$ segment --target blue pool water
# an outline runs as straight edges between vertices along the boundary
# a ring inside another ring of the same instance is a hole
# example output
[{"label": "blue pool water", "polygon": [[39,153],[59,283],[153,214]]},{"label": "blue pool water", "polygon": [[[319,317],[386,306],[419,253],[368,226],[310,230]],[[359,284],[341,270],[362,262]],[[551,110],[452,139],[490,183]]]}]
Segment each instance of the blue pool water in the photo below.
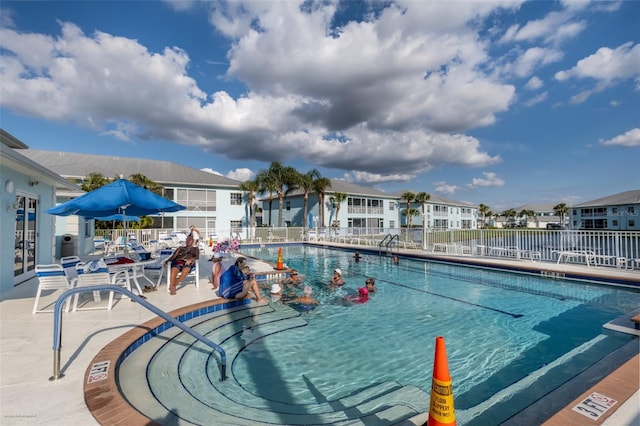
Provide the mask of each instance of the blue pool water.
[{"label": "blue pool water", "polygon": [[[245,336],[250,343],[239,350],[231,365],[231,376],[243,391],[279,406],[312,404],[345,398],[375,384],[392,381],[404,386],[415,386],[428,394],[431,383],[435,337],[445,338],[458,424],[499,424],[630,341],[632,337],[603,329],[603,324],[640,306],[640,293],[636,291],[505,272],[404,259],[397,266],[387,257],[364,255],[360,262],[355,263],[350,252],[305,246],[283,247],[285,263],[305,276],[305,284],[313,287],[313,296],[322,303],[316,310],[301,313],[306,324],[256,339],[250,321],[238,333],[240,340]],[[190,364],[188,356],[174,355],[180,362],[179,373],[192,395],[205,394],[218,373],[215,366],[207,368],[208,381],[191,380],[204,375],[199,361]],[[366,304],[348,305],[342,299],[363,286],[367,276],[375,277],[378,290]],[[278,249],[256,248],[242,251],[250,255],[275,262]],[[333,269],[339,267],[347,284],[337,289],[329,288],[328,283]],[[271,302],[269,309],[285,312],[291,309],[280,302]],[[158,362],[164,375],[171,368],[155,354],[153,362]],[[302,294],[302,286],[293,292]]]}]

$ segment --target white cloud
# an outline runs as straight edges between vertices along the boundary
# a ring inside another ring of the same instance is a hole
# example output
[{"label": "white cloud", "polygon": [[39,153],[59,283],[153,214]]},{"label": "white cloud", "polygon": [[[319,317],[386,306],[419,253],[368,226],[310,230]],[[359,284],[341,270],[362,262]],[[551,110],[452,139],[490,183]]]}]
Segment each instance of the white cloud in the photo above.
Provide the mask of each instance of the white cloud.
[{"label": "white cloud", "polygon": [[544,84],[542,80],[536,76],[532,76],[525,85],[524,87],[529,90],[536,90],[541,88]]},{"label": "white cloud", "polygon": [[636,147],[640,146],[640,128],[635,128],[630,130],[623,134],[607,140],[600,139],[599,142],[601,145],[610,146]]},{"label": "white cloud", "polygon": [[526,106],[530,107],[544,101],[548,98],[548,92],[544,91],[546,92],[541,93],[534,97],[522,103]]},{"label": "white cloud", "polygon": [[223,174],[217,171],[210,168],[203,168],[199,170],[220,176],[223,176]]},{"label": "white cloud", "polygon": [[508,68],[511,68],[514,74],[519,77],[525,77],[530,75],[541,66],[560,61],[564,54],[559,50],[555,49],[534,47],[527,50]]},{"label": "white cloud", "polygon": [[359,171],[351,171],[353,172],[344,173],[343,178],[344,181],[366,186],[374,186],[382,183],[399,182],[407,182],[412,180],[415,176],[411,174],[389,174],[385,175],[381,174],[377,174]]},{"label": "white cloud", "polygon": [[501,43],[524,42],[533,42],[539,40],[549,43],[558,43],[576,36],[585,29],[586,25],[583,21],[576,21],[576,13],[580,11],[576,8],[569,7],[564,10],[547,14],[544,18],[530,21],[523,25],[512,25],[504,34],[500,41]]},{"label": "white cloud", "polygon": [[438,181],[440,182],[435,182],[433,183],[435,187],[434,191],[438,193],[449,195],[453,194],[459,189],[458,186],[454,185],[447,184],[447,183],[443,181]]},{"label": "white cloud", "polygon": [[255,174],[251,169],[245,168],[239,168],[234,170],[227,173],[226,177],[244,182],[250,180],[254,178]]},{"label": "white cloud", "polygon": [[[576,66],[568,70],[559,71],[555,75],[556,80],[563,82],[573,78],[580,79],[592,79],[596,81],[596,85],[591,89],[584,90],[580,93],[572,98],[572,103],[580,103],[587,99],[591,94],[599,92],[621,81],[633,79],[640,85],[640,45],[628,42],[613,49],[605,47],[599,49],[593,54],[582,59],[577,62]],[[640,90],[640,86],[636,87]]]},{"label": "white cloud", "polygon": [[502,179],[498,177],[496,173],[490,172],[483,172],[484,178],[474,178],[470,184],[465,186],[469,189],[473,189],[481,187],[502,187],[506,183]]}]

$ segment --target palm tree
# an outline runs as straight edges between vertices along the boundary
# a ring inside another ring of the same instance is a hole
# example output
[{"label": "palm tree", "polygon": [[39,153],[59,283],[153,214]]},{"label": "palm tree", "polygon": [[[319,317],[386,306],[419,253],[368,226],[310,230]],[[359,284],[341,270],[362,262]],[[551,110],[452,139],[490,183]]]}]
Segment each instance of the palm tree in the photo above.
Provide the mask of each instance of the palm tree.
[{"label": "palm tree", "polygon": [[518,214],[519,217],[524,217],[525,219],[525,227],[528,227],[528,219],[531,217],[535,217],[535,211],[528,209],[522,209]]},{"label": "palm tree", "polygon": [[308,203],[309,195],[314,189],[314,182],[321,177],[320,173],[316,168],[304,174],[300,174],[299,186],[303,193],[304,206],[303,207],[303,229],[306,229],[308,225]]},{"label": "palm tree", "polygon": [[406,191],[401,195],[401,199],[406,200],[407,205],[406,209],[407,213],[405,215],[407,218],[407,227],[411,228],[412,224],[412,215],[408,214],[411,210],[411,203],[415,200],[416,194],[410,191]]},{"label": "palm tree", "polygon": [[425,210],[425,204],[429,199],[430,201],[430,194],[429,194],[425,192],[420,192],[415,195],[414,201],[421,204],[421,212],[423,220],[423,227],[425,227],[428,225],[424,222],[426,221]]},{"label": "palm tree", "polygon": [[81,189],[84,191],[89,192],[108,184],[112,181],[111,180],[98,172],[91,172],[86,176],[84,180],[81,184]]},{"label": "palm tree", "polygon": [[507,223],[511,222],[510,221],[509,219],[513,218],[514,221],[516,216],[517,218],[517,213],[515,209],[511,208],[504,211],[500,214],[503,216],[507,219]]},{"label": "palm tree", "polygon": [[484,228],[486,224],[486,219],[487,217],[491,217],[491,212],[490,208],[487,205],[481,204],[479,206],[479,211],[482,216],[482,223],[483,223],[482,227]]},{"label": "palm tree", "polygon": [[[239,190],[246,192],[248,202],[249,212],[249,226],[252,231],[255,226],[255,210],[254,206],[256,197],[256,193],[259,192],[260,186],[257,180],[249,180],[241,183],[239,186]],[[251,233],[253,234],[253,230]]]},{"label": "palm tree", "polygon": [[269,214],[268,223],[271,228],[272,224],[272,210],[273,194],[277,189],[277,184],[274,176],[272,176],[269,170],[260,170],[256,176],[256,181],[260,187],[259,192],[267,192],[269,195]]},{"label": "palm tree", "polygon": [[341,207],[341,203],[346,200],[347,200],[348,196],[348,194],[340,192],[335,192],[330,198],[330,202],[335,206],[336,210],[333,226],[339,226],[339,212]]},{"label": "palm tree", "polygon": [[272,177],[274,181],[279,201],[279,208],[278,227],[283,227],[283,220],[284,198],[287,194],[293,190],[297,189],[300,174],[298,173],[296,169],[290,166],[284,166],[279,162],[271,162],[269,173]]},{"label": "palm tree", "polygon": [[560,218],[560,224],[564,226],[564,218],[568,213],[568,207],[565,203],[561,203],[554,206],[554,214],[559,216]]},{"label": "palm tree", "polygon": [[318,203],[319,215],[320,227],[325,227],[325,220],[324,197],[327,189],[331,187],[331,183],[330,179],[323,177],[316,177],[313,182],[313,189],[316,193],[318,198]]},{"label": "palm tree", "polygon": [[163,194],[163,187],[152,180],[146,176],[142,174],[136,173],[138,174],[131,174],[127,180],[150,191],[162,196]]},{"label": "palm tree", "polygon": [[411,222],[412,217],[420,215],[420,210],[413,208],[409,209],[406,209],[402,211],[402,215],[406,217],[407,217],[408,223],[412,223]]}]

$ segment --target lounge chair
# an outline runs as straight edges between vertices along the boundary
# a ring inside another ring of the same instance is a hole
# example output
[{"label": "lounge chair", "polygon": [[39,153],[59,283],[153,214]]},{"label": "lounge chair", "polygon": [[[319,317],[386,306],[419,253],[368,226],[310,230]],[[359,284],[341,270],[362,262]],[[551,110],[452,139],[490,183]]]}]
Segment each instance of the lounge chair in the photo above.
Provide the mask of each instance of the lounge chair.
[{"label": "lounge chair", "polygon": [[[39,312],[53,312],[53,309],[48,310],[38,309],[38,304],[42,290],[56,290],[60,289],[64,291],[70,289],[71,285],[62,265],[56,264],[50,264],[46,265],[36,265],[36,274],[38,281],[38,288],[37,290],[32,313],[35,314]],[[66,300],[66,312],[69,312],[69,300]]]}]

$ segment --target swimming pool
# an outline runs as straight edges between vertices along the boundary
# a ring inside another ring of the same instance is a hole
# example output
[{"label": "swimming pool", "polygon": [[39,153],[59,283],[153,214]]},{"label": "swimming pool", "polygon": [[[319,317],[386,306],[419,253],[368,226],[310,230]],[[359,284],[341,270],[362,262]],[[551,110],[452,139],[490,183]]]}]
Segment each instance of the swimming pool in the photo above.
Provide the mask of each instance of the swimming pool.
[{"label": "swimming pool", "polygon": [[[365,256],[356,264],[350,252],[306,246],[284,247],[285,263],[304,274],[321,306],[314,311],[300,313],[280,303],[240,309],[221,315],[205,316],[192,320],[192,327],[227,349],[232,377],[220,383],[216,356],[177,330],[170,330],[148,347],[135,350],[120,366],[120,385],[127,400],[154,420],[168,412],[179,423],[207,424],[208,408],[222,406],[235,424],[327,424],[361,419],[362,424],[389,424],[380,413],[394,404],[405,405],[407,413],[428,410],[435,336],[442,335],[446,339],[449,368],[453,382],[457,424],[499,424],[634,338],[602,329],[602,324],[640,306],[640,292],[561,280],[405,259],[395,266],[387,257]],[[345,306],[340,299],[364,284],[366,276],[375,276],[378,291],[366,304]],[[332,270],[341,267],[347,285],[334,291],[326,287]],[[277,249],[260,248],[243,252],[275,262]],[[148,387],[151,398],[139,390]]]}]

